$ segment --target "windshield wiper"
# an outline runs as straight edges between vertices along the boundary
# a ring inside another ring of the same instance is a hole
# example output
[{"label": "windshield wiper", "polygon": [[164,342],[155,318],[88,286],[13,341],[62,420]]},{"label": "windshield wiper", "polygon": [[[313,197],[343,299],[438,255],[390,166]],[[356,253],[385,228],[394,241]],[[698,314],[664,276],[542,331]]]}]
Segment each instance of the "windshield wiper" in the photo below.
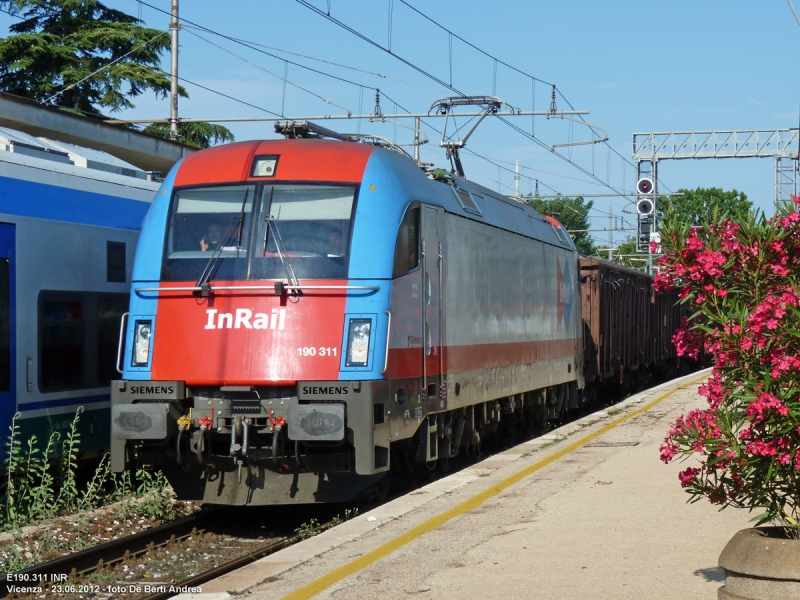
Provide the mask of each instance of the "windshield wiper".
[{"label": "windshield wiper", "polygon": [[[277,252],[286,273],[289,284],[296,287],[299,287],[299,282],[295,274],[278,228],[277,223],[274,217],[268,215],[267,220],[269,230],[273,231],[275,242]],[[284,250],[280,250],[282,246]]]},{"label": "windshield wiper", "polygon": [[237,245],[236,249],[237,257],[241,248],[241,243],[243,232],[244,217],[248,195],[250,190],[246,189],[238,219],[237,229],[232,230],[225,242],[219,244],[212,254],[195,286],[197,287],[204,288],[203,295],[207,294],[208,283],[214,275],[221,261],[223,249],[227,247],[233,239],[236,232],[236,237]]},{"label": "windshield wiper", "polygon": [[[271,231],[273,235],[277,252],[286,273],[289,285],[294,286],[299,292],[299,282],[289,259],[285,246],[279,231],[276,219],[269,214],[266,218],[268,228],[267,235]],[[269,204],[271,207],[274,187],[270,194]],[[265,240],[265,250],[267,245]],[[284,259],[284,254],[287,257]]]}]

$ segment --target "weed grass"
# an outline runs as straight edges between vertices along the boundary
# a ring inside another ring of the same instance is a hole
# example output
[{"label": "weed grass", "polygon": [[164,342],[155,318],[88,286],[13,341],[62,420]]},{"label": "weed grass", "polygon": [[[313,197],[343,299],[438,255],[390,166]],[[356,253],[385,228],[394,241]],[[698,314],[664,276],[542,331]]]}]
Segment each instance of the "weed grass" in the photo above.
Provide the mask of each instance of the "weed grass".
[{"label": "weed grass", "polygon": [[[20,541],[22,527],[39,523],[63,516],[80,514],[89,510],[119,502],[118,516],[125,519],[132,514],[151,519],[170,519],[176,516],[171,489],[162,473],[150,470],[126,471],[120,474],[111,473],[109,454],[102,457],[95,471],[83,485],[79,483],[78,475],[80,440],[78,425],[83,408],[79,408],[69,429],[62,438],[61,433],[53,432],[42,450],[35,435],[22,442],[19,423],[20,413],[14,415],[6,445],[6,458],[0,467],[0,531],[12,531],[15,539],[0,551],[0,572],[13,572],[38,563],[49,553],[64,550],[63,543],[56,541],[54,532],[46,531],[36,540],[34,551],[24,549]],[[76,551],[86,544],[77,534],[67,550]],[[78,534],[81,527],[79,522],[75,526]]]}]

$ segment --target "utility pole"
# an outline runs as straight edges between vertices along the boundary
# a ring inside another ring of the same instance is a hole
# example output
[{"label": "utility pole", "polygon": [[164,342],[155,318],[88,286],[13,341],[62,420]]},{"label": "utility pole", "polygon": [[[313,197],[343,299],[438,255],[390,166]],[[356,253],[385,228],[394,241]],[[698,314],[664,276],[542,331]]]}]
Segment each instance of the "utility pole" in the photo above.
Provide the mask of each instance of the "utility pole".
[{"label": "utility pole", "polygon": [[420,154],[419,150],[420,144],[420,135],[419,137],[420,129],[420,118],[416,116],[415,120],[414,133],[414,160],[418,165],[420,162]]},{"label": "utility pole", "polygon": [[170,122],[170,139],[174,141],[178,140],[178,36],[179,25],[178,18],[178,0],[172,0],[171,5],[171,21],[170,25],[171,37],[171,77]]},{"label": "utility pole", "polygon": [[520,193],[519,184],[520,180],[519,169],[519,162],[520,161],[516,160],[515,173],[515,197],[518,198],[520,197]]},{"label": "utility pole", "polygon": [[[653,234],[657,234],[658,230],[658,216],[657,209],[658,187],[657,164],[657,160],[653,159],[652,164],[653,188],[653,223],[651,237],[651,241],[653,238]],[[648,274],[652,277],[654,273],[653,268],[653,257],[652,242],[648,250]]]},{"label": "utility pole", "polygon": [[613,258],[613,208],[611,204],[609,204],[609,221],[608,234],[609,238],[608,243],[609,244],[608,251],[608,259],[610,262]]}]

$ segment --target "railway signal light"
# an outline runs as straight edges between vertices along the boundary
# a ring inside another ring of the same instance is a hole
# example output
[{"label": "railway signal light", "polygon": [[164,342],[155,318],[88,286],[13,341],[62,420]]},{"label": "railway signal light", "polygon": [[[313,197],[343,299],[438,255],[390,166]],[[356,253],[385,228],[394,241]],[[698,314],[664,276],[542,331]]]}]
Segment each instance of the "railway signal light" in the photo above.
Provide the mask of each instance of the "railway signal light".
[{"label": "railway signal light", "polygon": [[642,198],[637,201],[637,215],[651,215],[654,211],[655,207],[654,200],[647,198]]},{"label": "railway signal light", "polygon": [[653,181],[647,177],[642,177],[637,183],[637,194],[648,195],[653,193],[655,188]]},{"label": "railway signal light", "polygon": [[644,216],[640,215],[637,224],[637,252],[649,252],[652,227],[652,218],[648,216]]}]

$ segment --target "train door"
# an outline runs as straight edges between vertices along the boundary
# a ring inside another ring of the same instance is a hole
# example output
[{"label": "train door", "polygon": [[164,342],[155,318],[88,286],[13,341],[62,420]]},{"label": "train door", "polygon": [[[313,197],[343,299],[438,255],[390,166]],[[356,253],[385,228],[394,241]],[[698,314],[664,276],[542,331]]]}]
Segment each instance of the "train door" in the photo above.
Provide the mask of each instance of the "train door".
[{"label": "train door", "polygon": [[[7,433],[16,410],[15,375],[16,362],[15,315],[15,225],[11,224],[0,224],[0,431]],[[5,456],[5,449],[0,449],[0,455]]]},{"label": "train door", "polygon": [[436,208],[425,206],[423,209],[421,231],[422,231],[423,287],[422,299],[423,303],[423,382],[428,412],[444,409],[444,401],[440,393],[442,386],[442,338],[441,315],[441,279],[442,265],[441,244],[439,236],[439,213]]}]

